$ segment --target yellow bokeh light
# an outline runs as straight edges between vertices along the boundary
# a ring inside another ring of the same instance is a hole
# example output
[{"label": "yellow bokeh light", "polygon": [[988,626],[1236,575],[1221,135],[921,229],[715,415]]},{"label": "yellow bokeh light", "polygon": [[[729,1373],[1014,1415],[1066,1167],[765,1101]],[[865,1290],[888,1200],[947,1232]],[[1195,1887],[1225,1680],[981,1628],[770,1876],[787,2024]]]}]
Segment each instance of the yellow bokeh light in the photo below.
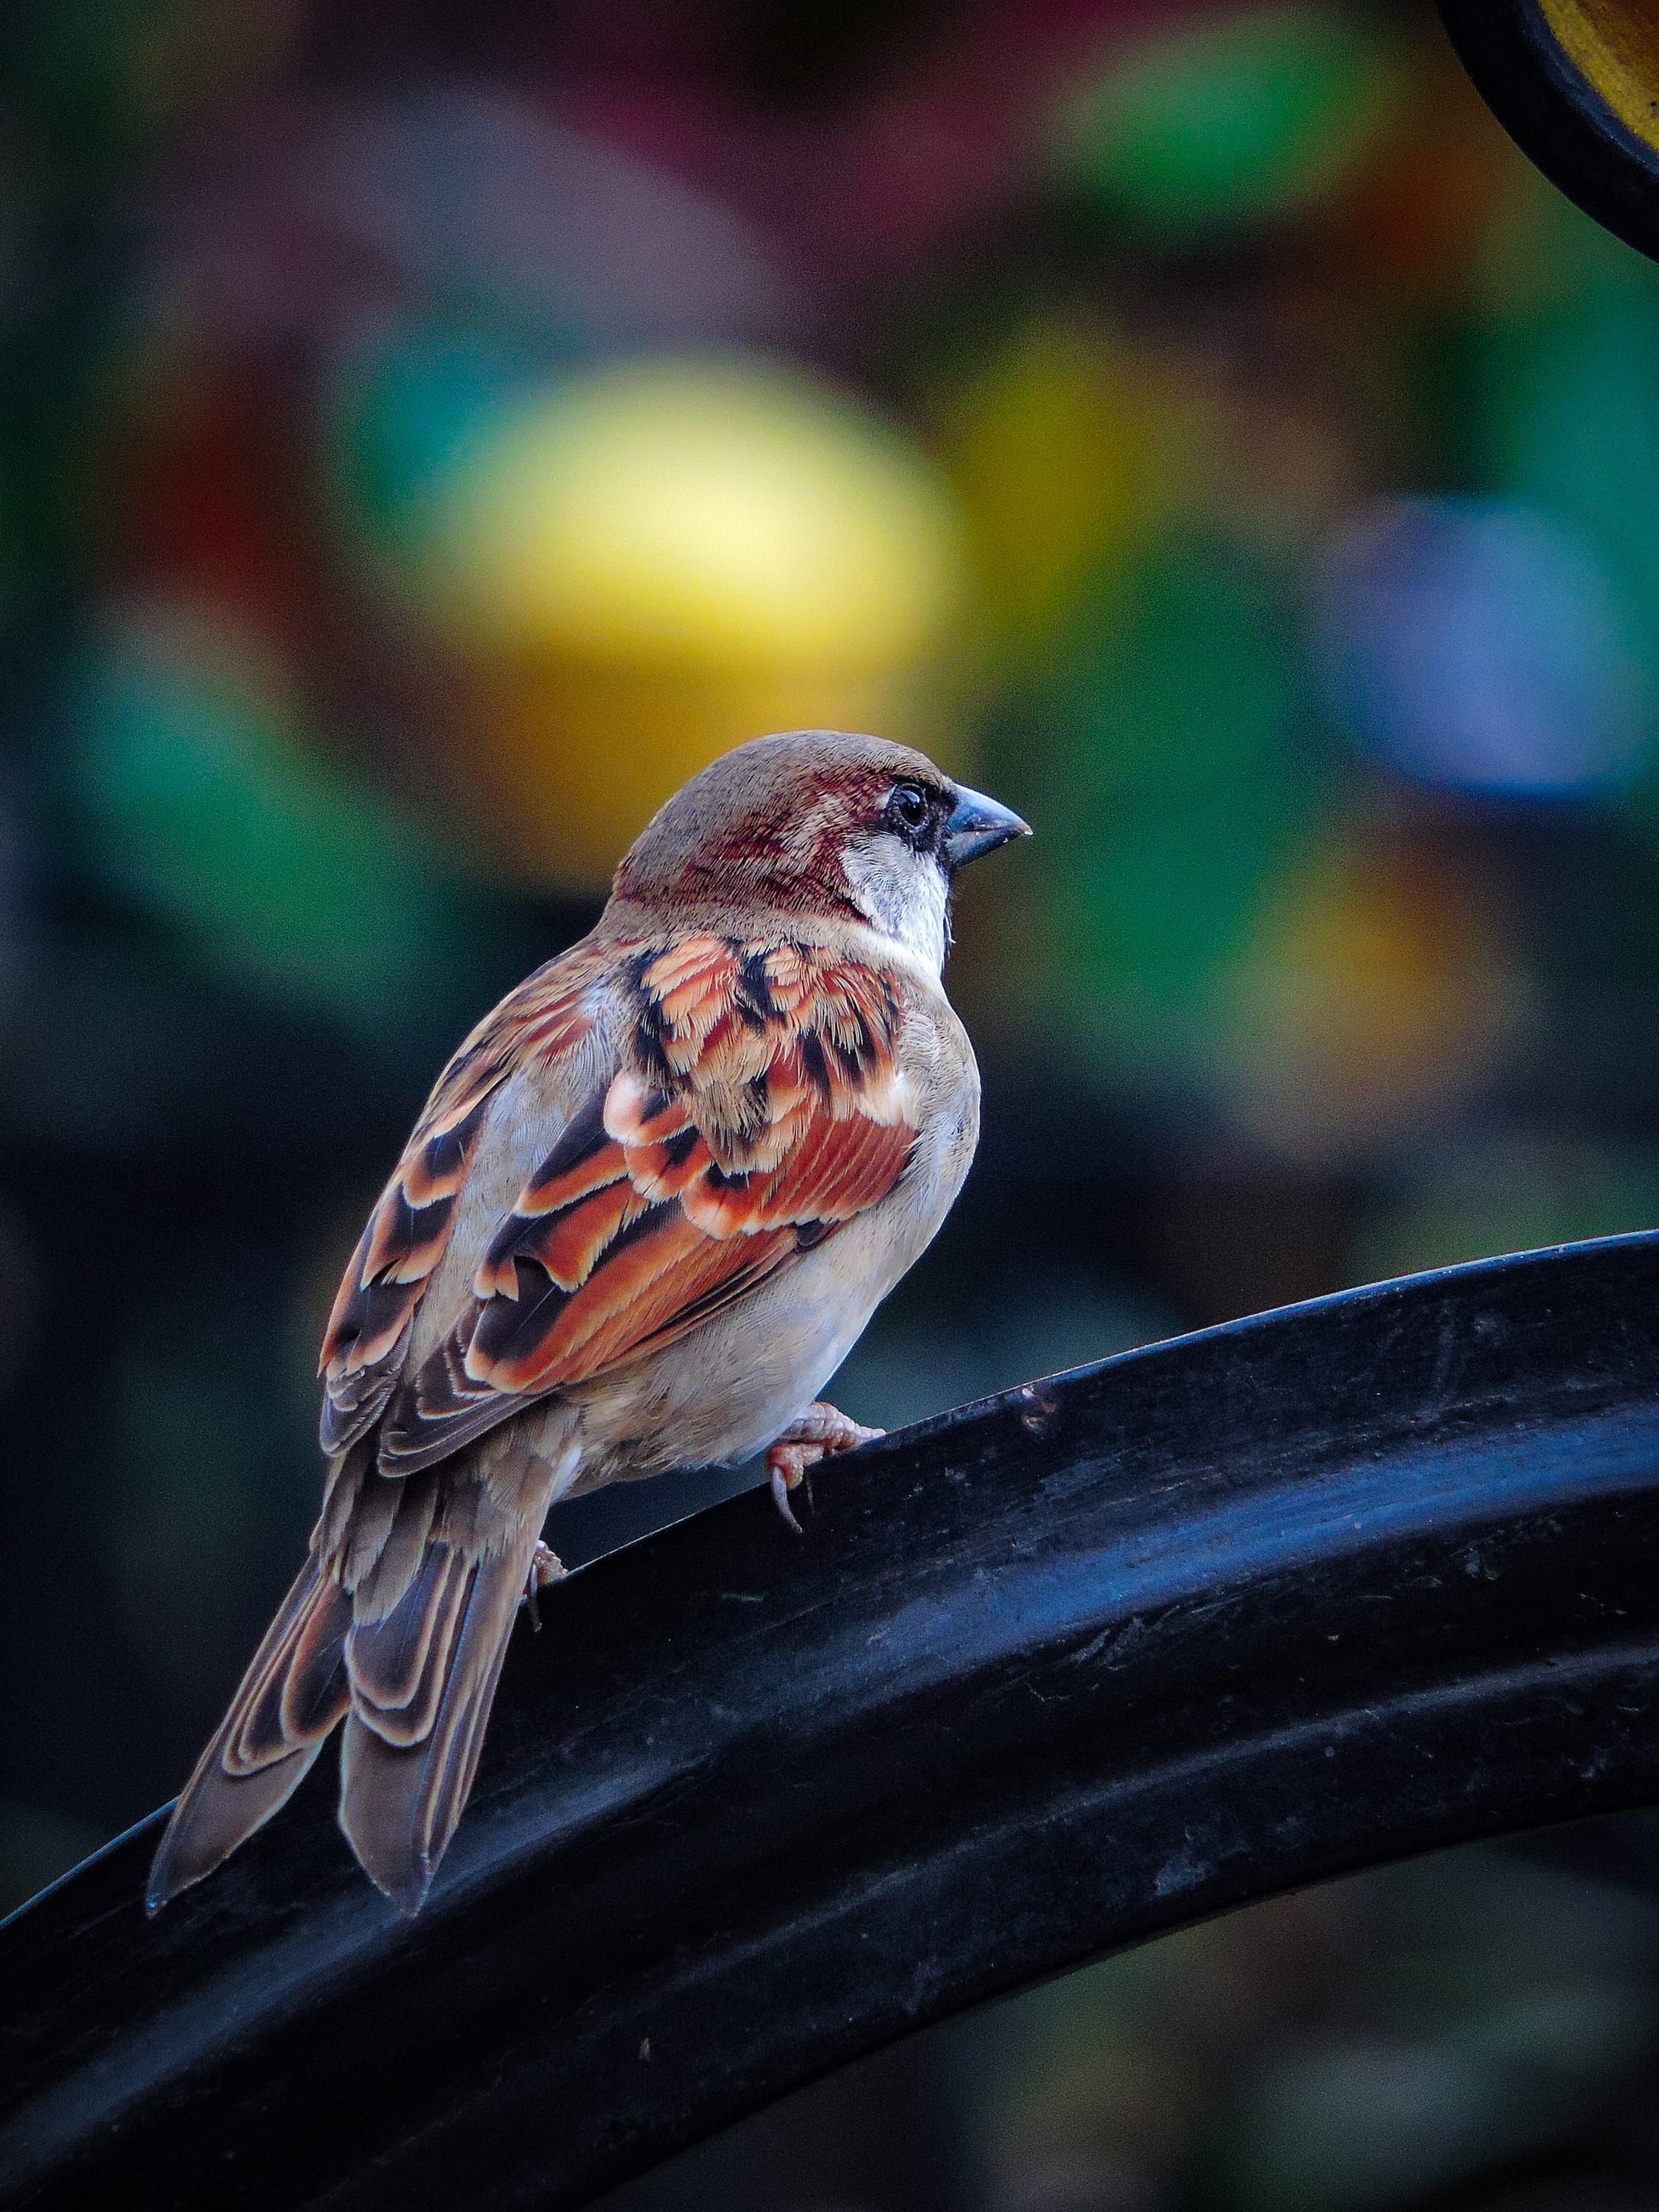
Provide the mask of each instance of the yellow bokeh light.
[{"label": "yellow bokeh light", "polygon": [[889,428],[799,374],[757,362],[647,360],[570,378],[507,407],[466,442],[439,489],[418,571],[423,598],[477,675],[467,762],[469,793],[521,867],[556,880],[599,882],[653,805],[716,752],[766,729],[808,724],[882,727],[885,734],[922,735],[923,671],[948,634],[961,591],[957,523],[947,493],[924,458]]}]

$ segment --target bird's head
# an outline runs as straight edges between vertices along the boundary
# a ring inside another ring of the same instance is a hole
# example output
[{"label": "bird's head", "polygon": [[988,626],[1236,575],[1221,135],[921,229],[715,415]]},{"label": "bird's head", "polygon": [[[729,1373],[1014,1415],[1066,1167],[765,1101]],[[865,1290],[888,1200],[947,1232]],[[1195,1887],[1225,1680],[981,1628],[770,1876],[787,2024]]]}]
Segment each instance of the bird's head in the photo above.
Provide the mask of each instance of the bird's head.
[{"label": "bird's head", "polygon": [[619,866],[612,890],[617,902],[679,915],[765,910],[783,915],[855,916],[940,969],[948,940],[951,882],[960,866],[1030,830],[1012,811],[952,780],[920,751],[867,735],[811,730],[761,738],[722,756],[688,781],[657,813]]}]

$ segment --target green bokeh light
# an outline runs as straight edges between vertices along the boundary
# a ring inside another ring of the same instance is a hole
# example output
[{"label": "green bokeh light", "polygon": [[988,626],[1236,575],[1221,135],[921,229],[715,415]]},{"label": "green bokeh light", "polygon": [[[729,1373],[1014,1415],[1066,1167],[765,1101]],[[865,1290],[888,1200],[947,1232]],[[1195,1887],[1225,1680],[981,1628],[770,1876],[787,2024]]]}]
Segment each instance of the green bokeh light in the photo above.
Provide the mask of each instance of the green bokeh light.
[{"label": "green bokeh light", "polygon": [[1236,546],[1205,539],[1173,544],[1148,556],[1079,614],[1023,745],[1009,747],[1006,781],[1029,782],[1043,817],[1042,866],[1054,980],[1075,1033],[1094,1038],[1103,1064],[1131,1066],[1144,1077],[1195,1073],[1210,1061],[1218,981],[1237,956],[1269,885],[1323,798],[1322,754],[1303,702],[1293,623],[1273,575]]},{"label": "green bokeh light", "polygon": [[1397,85],[1389,50],[1358,18],[1286,7],[1184,27],[1119,52],[1097,82],[1073,98],[1061,122],[1060,173],[1087,197],[1147,231],[1177,236],[1242,227],[1314,199],[1340,184],[1370,151],[1387,122]]},{"label": "green bokeh light", "polygon": [[81,862],[111,890],[184,930],[202,955],[277,999],[325,1012],[370,1038],[396,1036],[433,995],[447,1000],[468,957],[470,913],[466,890],[433,838],[384,797],[303,745],[265,669],[208,621],[170,620],[158,613],[116,630],[86,653],[73,695],[67,773]]},{"label": "green bokeh light", "polygon": [[330,465],[354,520],[388,552],[406,554],[428,520],[429,502],[438,485],[473,440],[495,422],[503,404],[528,387],[546,380],[548,363],[532,362],[514,345],[476,327],[430,321],[385,331],[352,351],[337,368],[325,398],[323,429]]}]

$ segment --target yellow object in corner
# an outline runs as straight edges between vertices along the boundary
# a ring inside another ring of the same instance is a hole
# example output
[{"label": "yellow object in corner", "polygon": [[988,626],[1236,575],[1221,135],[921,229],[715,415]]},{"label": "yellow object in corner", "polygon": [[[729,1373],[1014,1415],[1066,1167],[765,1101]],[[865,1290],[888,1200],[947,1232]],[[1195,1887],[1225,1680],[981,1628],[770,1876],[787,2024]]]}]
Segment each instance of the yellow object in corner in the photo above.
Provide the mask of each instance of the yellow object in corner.
[{"label": "yellow object in corner", "polygon": [[1650,0],[1540,0],[1540,11],[1562,53],[1627,130],[1659,151],[1659,12],[1653,12]]},{"label": "yellow object in corner", "polygon": [[961,562],[956,513],[943,483],[921,453],[856,407],[787,368],[759,362],[659,359],[624,363],[562,380],[479,428],[440,489],[421,568],[423,597],[476,675],[460,788],[507,859],[533,878],[598,887],[653,807],[714,755],[764,730],[806,726],[875,728],[886,735],[936,738],[919,706],[959,602]]}]

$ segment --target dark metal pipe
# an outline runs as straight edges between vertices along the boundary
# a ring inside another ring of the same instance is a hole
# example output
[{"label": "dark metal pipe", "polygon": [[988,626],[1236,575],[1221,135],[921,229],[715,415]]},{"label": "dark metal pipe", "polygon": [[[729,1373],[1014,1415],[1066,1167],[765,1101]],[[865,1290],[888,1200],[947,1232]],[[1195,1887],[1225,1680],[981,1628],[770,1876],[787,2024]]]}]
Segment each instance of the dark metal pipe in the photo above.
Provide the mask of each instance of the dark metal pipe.
[{"label": "dark metal pipe", "polygon": [[1204,1915],[1402,1853],[1659,1800],[1659,1237],[1571,1247],[1370,1288],[1151,1348],[916,1428],[822,1475],[807,1543],[787,1540],[763,1494],[739,1498],[596,1565],[545,1601],[549,1633],[517,1638],[475,1799],[421,1919],[410,1928],[356,1875],[315,1786],[222,1873],[148,1923],[139,1904],[155,1821],[110,1847],[0,1929],[0,2203],[58,2207],[572,2207],[746,2112],[927,2021]]}]

